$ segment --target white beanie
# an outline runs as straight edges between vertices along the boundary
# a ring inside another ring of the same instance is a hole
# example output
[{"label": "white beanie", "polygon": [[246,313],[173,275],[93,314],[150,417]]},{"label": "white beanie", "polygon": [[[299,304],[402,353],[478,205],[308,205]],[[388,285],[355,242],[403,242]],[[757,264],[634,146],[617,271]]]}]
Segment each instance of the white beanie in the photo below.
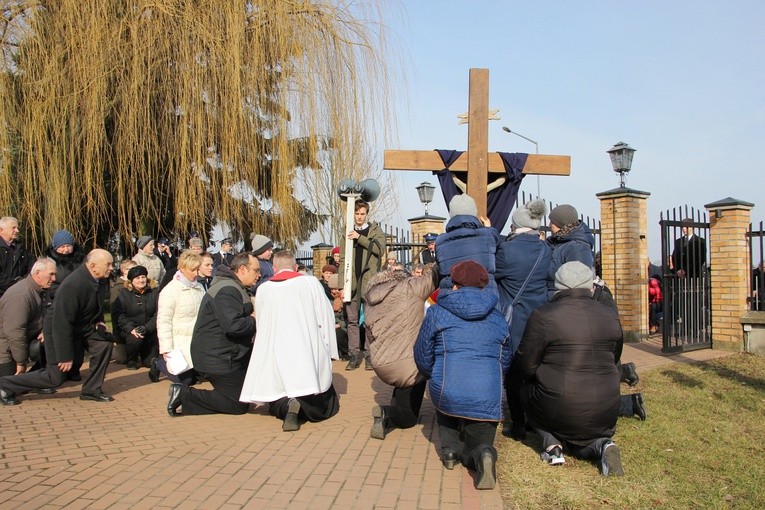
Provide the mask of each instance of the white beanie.
[{"label": "white beanie", "polygon": [[555,287],[557,290],[576,289],[587,289],[592,290],[593,284],[593,272],[592,268],[578,261],[572,261],[561,265],[555,274]]},{"label": "white beanie", "polygon": [[460,195],[455,195],[451,200],[449,204],[449,213],[452,218],[458,215],[469,215],[477,217],[478,213],[476,203],[471,197],[466,194],[462,194]]},{"label": "white beanie", "polygon": [[523,227],[537,230],[541,227],[542,221],[546,213],[546,205],[544,200],[538,198],[521,206],[512,213],[512,223],[517,227]]}]

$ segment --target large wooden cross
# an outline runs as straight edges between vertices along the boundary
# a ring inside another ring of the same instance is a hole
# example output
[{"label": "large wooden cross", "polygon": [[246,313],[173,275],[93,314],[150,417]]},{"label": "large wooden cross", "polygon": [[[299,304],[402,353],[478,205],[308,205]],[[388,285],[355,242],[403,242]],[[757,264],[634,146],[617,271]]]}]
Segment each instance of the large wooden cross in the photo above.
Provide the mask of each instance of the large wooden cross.
[{"label": "large wooden cross", "polygon": [[[500,154],[488,152],[489,89],[489,70],[472,68],[469,73],[468,149],[449,168],[453,171],[467,171],[467,193],[475,200],[479,215],[486,216],[488,173],[506,174]],[[407,150],[384,150],[384,168],[390,170],[419,171],[439,171],[444,169],[444,165],[437,151]],[[530,154],[523,169],[523,174],[542,175],[570,175],[570,156],[542,155]]]}]

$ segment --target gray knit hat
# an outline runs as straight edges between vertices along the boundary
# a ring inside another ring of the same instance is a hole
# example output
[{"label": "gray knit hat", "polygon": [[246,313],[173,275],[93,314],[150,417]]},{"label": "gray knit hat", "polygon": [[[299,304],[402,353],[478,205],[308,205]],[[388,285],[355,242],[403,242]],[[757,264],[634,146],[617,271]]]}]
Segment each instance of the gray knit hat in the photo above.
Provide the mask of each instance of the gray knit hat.
[{"label": "gray knit hat", "polygon": [[136,245],[138,249],[142,249],[146,246],[152,241],[152,237],[147,235],[138,238],[136,242]]},{"label": "gray knit hat", "polygon": [[575,225],[579,220],[577,211],[572,205],[564,204],[556,207],[550,212],[549,217],[550,222],[560,228],[562,228],[568,225]]},{"label": "gray knit hat", "polygon": [[580,288],[592,290],[593,284],[593,269],[579,261],[572,261],[561,265],[555,274],[555,287],[557,290],[576,289]]},{"label": "gray knit hat", "polygon": [[512,222],[517,227],[524,227],[537,230],[541,227],[542,220],[547,212],[547,208],[544,200],[538,198],[520,206],[512,215]]},{"label": "gray knit hat", "polygon": [[450,218],[459,215],[466,215],[477,216],[478,213],[476,204],[474,200],[466,194],[459,195],[455,195],[451,200],[449,204],[449,208]]},{"label": "gray knit hat", "polygon": [[257,256],[263,253],[268,249],[273,247],[273,242],[267,237],[263,235],[254,235],[251,242],[252,250],[254,256]]}]

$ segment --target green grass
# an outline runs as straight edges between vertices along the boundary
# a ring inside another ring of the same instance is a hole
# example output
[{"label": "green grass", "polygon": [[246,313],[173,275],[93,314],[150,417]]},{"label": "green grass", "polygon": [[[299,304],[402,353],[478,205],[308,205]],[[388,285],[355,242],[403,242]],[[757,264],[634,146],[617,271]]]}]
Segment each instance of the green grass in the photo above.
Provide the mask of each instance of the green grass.
[{"label": "green grass", "polygon": [[496,443],[499,453],[498,472],[505,508],[553,508],[576,509],[607,508],[678,508],[765,509],[765,449],[762,442],[765,438],[765,359],[744,353],[708,362],[688,365],[672,364],[642,374],[637,390],[643,393],[648,414],[645,423],[633,418],[620,418],[614,439],[621,447],[625,477],[602,477],[594,463],[566,456],[566,465],[557,467],[546,466],[539,458],[540,441],[535,434],[530,433],[526,441],[518,442],[499,436]]}]

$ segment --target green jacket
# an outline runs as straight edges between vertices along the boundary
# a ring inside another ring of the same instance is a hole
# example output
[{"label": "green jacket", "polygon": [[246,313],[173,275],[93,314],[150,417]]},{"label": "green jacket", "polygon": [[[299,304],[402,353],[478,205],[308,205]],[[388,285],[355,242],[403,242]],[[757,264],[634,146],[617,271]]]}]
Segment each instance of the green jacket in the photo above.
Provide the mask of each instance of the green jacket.
[{"label": "green jacket", "polygon": [[[386,254],[386,237],[378,222],[370,222],[370,228],[367,236],[361,236],[354,242],[354,257],[356,249],[362,249],[361,286],[357,280],[357,268],[353,268],[351,277],[352,285],[352,294],[351,299],[360,300],[362,293],[366,287],[371,276],[380,271]],[[347,239],[344,235],[340,242],[339,281],[343,285],[345,274],[345,243]]]}]

